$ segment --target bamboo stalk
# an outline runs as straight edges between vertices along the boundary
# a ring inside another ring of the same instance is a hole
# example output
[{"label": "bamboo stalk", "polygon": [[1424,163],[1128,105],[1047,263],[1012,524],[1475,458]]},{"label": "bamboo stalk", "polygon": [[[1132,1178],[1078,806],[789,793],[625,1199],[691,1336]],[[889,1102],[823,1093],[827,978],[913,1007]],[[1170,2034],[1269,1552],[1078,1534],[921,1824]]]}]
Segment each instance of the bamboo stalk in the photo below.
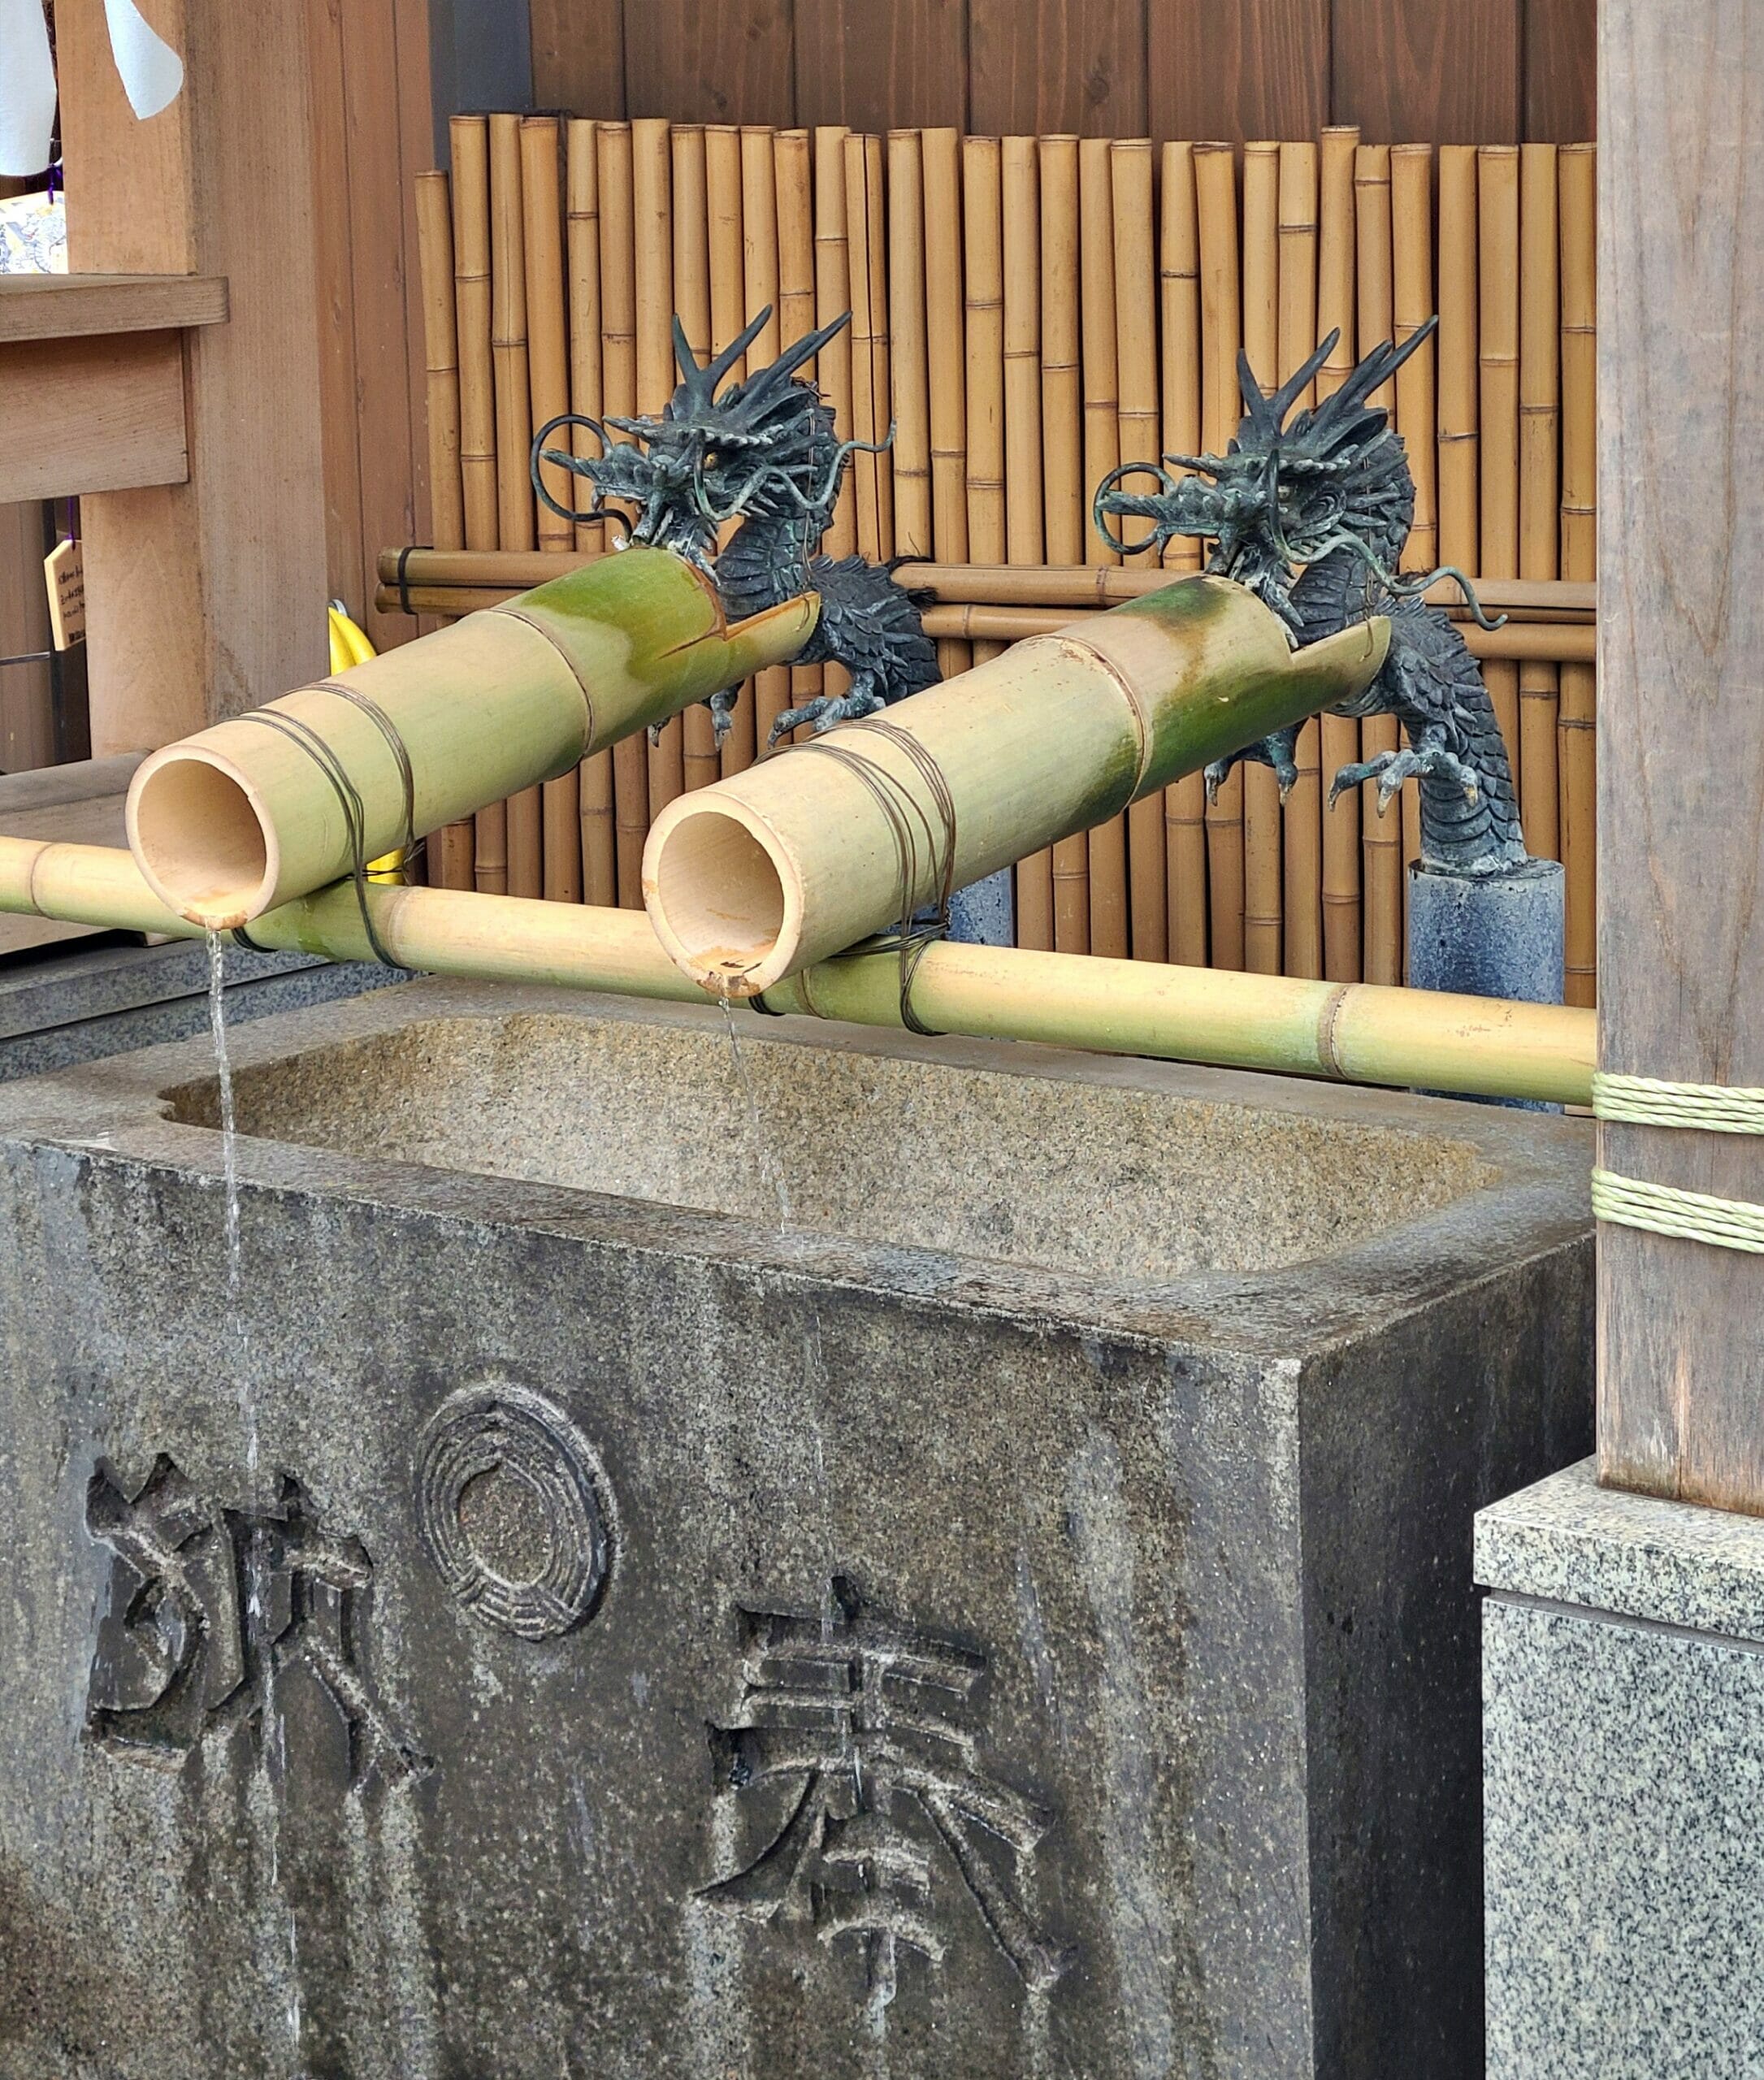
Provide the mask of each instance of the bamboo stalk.
[{"label": "bamboo stalk", "polygon": [[[1597,516],[1597,166],[1594,145],[1564,145],[1558,158],[1560,246],[1562,449],[1560,568],[1564,579],[1588,581],[1596,578]],[[1569,1003],[1587,1007],[1596,1002],[1596,715],[1597,687],[1594,667],[1587,664],[1562,666],[1558,725],[1560,844],[1566,873],[1565,994]]]},{"label": "bamboo stalk", "polygon": [[[705,132],[701,124],[675,124],[670,137],[673,305],[694,358],[702,366],[712,354],[709,212]],[[710,710],[702,704],[687,708],[682,716],[681,770],[683,791],[688,791],[721,778],[721,761]]]},{"label": "bamboo stalk", "polygon": [[[1363,349],[1394,337],[1393,236],[1390,147],[1363,145],[1356,150],[1354,176],[1359,334]],[[1366,982],[1382,985],[1400,984],[1403,968],[1403,885],[1401,830],[1378,816],[1376,785],[1369,782],[1363,787],[1360,808],[1363,930],[1362,973]],[[1361,755],[1367,759],[1398,748],[1398,726],[1393,716],[1365,717],[1361,724]],[[1396,404],[1394,383],[1387,383],[1368,401],[1393,414]]]},{"label": "bamboo stalk", "polygon": [[[519,116],[494,114],[488,118],[492,231],[492,357],[495,368],[499,531],[501,546],[525,550],[535,547],[535,503],[527,468],[531,428],[524,232]],[[535,899],[543,894],[542,813],[540,790],[535,786],[520,790],[506,804],[506,869],[509,894]]]},{"label": "bamboo stalk", "polygon": [[[1331,804],[1328,793],[1336,774],[1360,757],[1360,725],[1355,719],[1325,714],[1320,720],[1322,973],[1329,981],[1357,982],[1361,979],[1363,917],[1359,794],[1351,789]],[[1320,161],[1318,332],[1341,336],[1317,379],[1319,401],[1333,396],[1357,364],[1356,192],[1354,184],[1359,131],[1350,125],[1324,129]]]},{"label": "bamboo stalk", "polygon": [[[1099,566],[1120,561],[1090,521],[1091,505],[1099,482],[1120,460],[1119,396],[1110,142],[1104,137],[1081,137],[1078,145],[1081,367],[1083,406],[1083,499],[1084,561]],[[1091,828],[1088,838],[1090,951],[1108,957],[1125,957],[1130,947],[1126,828],[1125,817],[1112,818]]]},{"label": "bamboo stalk", "polygon": [[[1206,452],[1222,454],[1242,415],[1235,358],[1243,340],[1235,156],[1229,144],[1197,143],[1193,155],[1196,183],[1202,322],[1202,433]],[[1205,808],[1211,964],[1216,968],[1242,969],[1245,965],[1245,909],[1244,780],[1242,765],[1233,769]]]},{"label": "bamboo stalk", "polygon": [[[533,116],[522,119],[519,128],[524,261],[527,292],[531,422],[536,427],[571,409],[560,172],[561,136],[556,118]],[[574,525],[541,505],[537,514],[537,548],[546,554],[568,553],[574,548]],[[540,477],[553,499],[567,508],[574,504],[571,477],[558,465],[541,463]]]},{"label": "bamboo stalk", "polygon": [[450,121],[454,220],[455,305],[457,321],[461,401],[461,466],[464,540],[472,549],[492,550],[499,547],[491,286],[488,131],[485,117],[459,115]]},{"label": "bamboo stalk", "polygon": [[[1519,567],[1526,578],[1549,580],[1557,577],[1559,493],[1559,303],[1558,262],[1557,149],[1553,144],[1525,145],[1520,154],[1520,322],[1518,417]],[[1531,661],[1519,668],[1521,815],[1528,848],[1536,857],[1560,858],[1558,750],[1559,708],[1558,673],[1553,665]]]},{"label": "bamboo stalk", "polygon": [[[1045,552],[1042,440],[1042,366],[1038,145],[1034,137],[1018,136],[1003,139],[999,155],[1002,232],[1003,472],[1007,552],[1012,565],[1039,567]],[[1055,937],[1052,852],[1044,847],[1016,863],[1014,881],[1016,942],[1021,947],[1051,951]],[[989,646],[970,648],[974,662],[994,653]]]},{"label": "bamboo stalk", "polygon": [[[1385,1086],[1419,1086],[1565,1103],[1589,1103],[1597,1037],[1589,1011],[1447,994],[1236,975],[943,942],[926,947],[912,977],[914,1016],[938,1032],[1196,1061]],[[379,943],[403,967],[470,979],[613,991],[665,1001],[700,1001],[702,993],[670,960],[644,916],[426,889],[369,885],[364,899]],[[128,853],[115,849],[0,838],[0,910],[186,938],[200,931],[154,898]],[[890,952],[846,957],[808,969],[766,994],[764,1008],[894,1029],[904,1025],[899,960]],[[352,887],[345,884],[258,919],[253,933],[266,946],[349,961],[375,958]]]},{"label": "bamboo stalk", "polygon": [[505,608],[489,609],[150,755],[133,775],[126,812],[132,844],[155,889],[194,921],[227,930],[352,871],[356,865],[573,765],[616,736],[635,733],[737,677],[750,661],[794,655],[814,627],[813,602],[798,600],[729,629],[711,582],[687,561],[665,551],[638,548],[570,570]]},{"label": "bamboo stalk", "polygon": [[923,168],[917,131],[895,130],[886,138],[887,219],[887,301],[891,345],[892,418],[896,432],[891,456],[897,553],[928,555],[932,540],[929,369],[925,324],[925,278]]},{"label": "bamboo stalk", "polygon": [[[705,130],[707,206],[709,211],[709,253],[712,352],[720,354],[741,334],[747,319],[741,132],[738,125],[710,125]],[[756,708],[755,688],[750,682],[741,686],[731,713],[731,725],[720,751],[720,771],[726,774],[746,769],[756,756]],[[730,365],[728,382],[743,380],[748,369],[744,355]],[[725,542],[735,530],[732,524],[722,531]]]},{"label": "bamboo stalk", "polygon": [[[805,747],[670,805],[652,830],[644,861],[647,903],[659,938],[678,964],[705,987],[748,996],[933,899],[946,876],[960,886],[1163,787],[1179,773],[1364,688],[1383,664],[1389,625],[1376,618],[1295,654],[1278,618],[1242,588],[1200,577],[1102,614],[895,706],[886,733],[858,724],[842,733],[838,761]],[[929,843],[901,842],[902,828],[923,829]]]},{"label": "bamboo stalk", "polygon": [[[816,271],[816,322],[822,328],[852,307],[844,172],[845,141],[849,133],[843,126],[821,126],[813,132]],[[853,438],[853,349],[849,326],[829,343],[818,357],[821,386],[834,413],[840,440]],[[856,496],[852,476],[847,474],[826,540],[826,553],[837,557],[854,554],[857,547]]]},{"label": "bamboo stalk", "polygon": [[1445,145],[1439,150],[1437,331],[1437,476],[1439,558],[1472,573],[1480,570],[1480,438],[1477,154],[1475,146]]},{"label": "bamboo stalk", "polygon": [[[808,130],[780,130],[774,138],[774,192],[778,226],[779,337],[781,350],[815,329],[816,278],[811,172],[811,141]],[[798,708],[821,696],[826,687],[823,665],[793,666],[786,680],[777,675],[778,687],[791,708]],[[813,360],[800,370],[803,380],[815,380],[818,372]]]},{"label": "bamboo stalk", "polygon": [[[449,178],[444,171],[418,173],[414,182],[419,263],[423,302],[427,439],[432,531],[436,548],[453,551],[463,549],[466,537],[461,460],[461,394],[452,219]],[[463,889],[473,886],[474,826],[467,820],[444,826],[432,849],[440,886]]]},{"label": "bamboo stalk", "polygon": [[[886,202],[883,143],[880,136],[867,136],[861,140],[863,167],[862,188],[866,215],[865,246],[869,277],[867,305],[871,320],[870,375],[873,398],[873,421],[883,439],[891,436],[891,352],[887,296]],[[880,554],[885,560],[895,554],[896,524],[894,505],[893,472],[888,457],[878,457],[876,491]]]},{"label": "bamboo stalk", "polygon": [[970,554],[1002,566],[1008,554],[1007,496],[1002,207],[1002,150],[997,138],[970,136],[963,141],[965,352],[966,521]]},{"label": "bamboo stalk", "polygon": [[872,306],[865,141],[862,135],[847,133],[842,147],[849,298],[852,315],[850,325],[853,437],[864,445],[852,458],[857,552],[873,562],[882,557],[878,456],[869,452],[886,436],[886,419],[878,423],[875,338],[878,318]]},{"label": "bamboo stalk", "polygon": [[[1400,344],[1425,323],[1435,304],[1432,269],[1432,148],[1425,145],[1394,145],[1391,150],[1393,249],[1393,336]],[[1416,488],[1415,517],[1401,562],[1402,569],[1432,569],[1437,561],[1439,540],[1437,494],[1437,340],[1430,340],[1412,355],[1396,376],[1398,428],[1409,453]],[[1419,791],[1411,780],[1402,787],[1400,829],[1404,862],[1402,958],[1407,973],[1408,868],[1419,856]]]},{"label": "bamboo stalk", "polygon": [[[1149,139],[1117,141],[1109,147],[1120,458],[1155,464],[1159,457],[1160,425],[1157,323],[1159,289],[1155,245],[1154,159]],[[1133,803],[1125,817],[1129,947],[1133,959],[1165,961],[1169,953],[1164,796],[1161,791]],[[1137,534],[1142,541],[1150,532],[1146,524]]]},{"label": "bamboo stalk", "polygon": [[[1159,298],[1163,450],[1193,454],[1201,447],[1201,315],[1200,264],[1193,146],[1177,142],[1164,145],[1160,167]],[[1170,960],[1194,966],[1206,964],[1207,912],[1204,781],[1194,774],[1179,779],[1164,790],[1166,904]],[[1190,572],[1201,566],[1201,544],[1194,538],[1177,537],[1164,547],[1165,568]]]},{"label": "bamboo stalk", "polygon": [[[967,517],[963,240],[960,134],[953,129],[935,128],[922,133],[933,545],[938,557],[964,561],[967,555]],[[947,639],[938,646],[940,674],[948,678],[972,663],[970,646]]]},{"label": "bamboo stalk", "polygon": [[[1480,344],[1479,353],[1481,427],[1480,570],[1490,575],[1510,576],[1519,570],[1519,158],[1517,146],[1483,147],[1478,154],[1478,183]],[[1508,751],[1510,767],[1522,804],[1524,784],[1517,665],[1506,662],[1485,664],[1483,674]]]},{"label": "bamboo stalk", "polygon": [[[523,117],[520,128],[524,255],[527,286],[531,412],[535,429],[570,408],[570,398],[560,157],[562,141],[557,118]],[[541,890],[546,899],[579,903],[583,899],[579,773],[574,769],[544,782],[540,795]],[[537,514],[539,550],[550,556],[574,556],[574,526],[541,505]],[[541,464],[541,479],[558,504],[570,507],[573,479],[557,465]]]},{"label": "bamboo stalk", "polygon": [[[1255,379],[1265,392],[1272,390],[1280,376],[1280,144],[1270,141],[1246,142],[1242,158],[1242,344]],[[1246,761],[1241,769],[1244,882],[1244,965],[1250,973],[1281,973],[1283,956],[1283,821],[1276,777],[1268,765]]]},{"label": "bamboo stalk", "polygon": [[579,766],[579,808],[580,848],[583,862],[584,900],[598,907],[613,907],[617,902],[617,842],[615,831],[613,754],[601,752],[582,761]]},{"label": "bamboo stalk", "polygon": [[[1320,978],[1323,970],[1321,725],[1314,717],[1300,727],[1294,754],[1298,777],[1281,806],[1282,913],[1282,968],[1289,975]],[[1279,240],[1280,377],[1283,382],[1300,367],[1317,346],[1322,330],[1318,321],[1319,225],[1319,155],[1316,145],[1308,143],[1282,143],[1279,159]],[[1309,409],[1317,401],[1315,381],[1297,399],[1294,409]]]},{"label": "bamboo stalk", "polygon": [[[566,266],[568,277],[571,411],[583,417],[599,420],[603,410],[601,280],[598,152],[594,122],[572,119],[566,126]],[[579,553],[599,553],[604,547],[604,526],[597,520],[575,522],[574,546]],[[571,428],[573,453],[583,457],[598,452],[598,444],[589,428]],[[588,500],[577,495],[569,501],[574,509],[584,509]]]},{"label": "bamboo stalk", "polygon": [[[660,119],[642,119],[632,122],[634,258],[638,413],[659,418],[673,394],[678,380],[672,336],[674,312],[672,158],[670,124]],[[649,821],[683,790],[683,718],[674,717],[652,734],[646,748],[646,786]]]},{"label": "bamboo stalk", "polygon": [[[1084,509],[1083,414],[1080,361],[1079,167],[1077,138],[1057,135],[1039,140],[1041,301],[1044,536],[1048,558],[1068,565],[1086,561],[1088,522]],[[1089,838],[1081,832],[1059,841],[1051,849],[1055,948],[1061,953],[1086,954],[1090,951]]]},{"label": "bamboo stalk", "polygon": [[[772,314],[756,337],[747,358],[749,370],[761,369],[778,358],[784,344],[781,320],[777,165],[774,134],[769,128],[745,125],[740,134],[744,294],[747,315],[752,320],[769,307]],[[760,751],[769,743],[773,725],[791,704],[791,678],[787,672],[775,670],[756,678],[754,687],[756,739]]]},{"label": "bamboo stalk", "polygon": [[[630,416],[637,410],[637,366],[634,166],[631,127],[627,124],[601,123],[596,132],[599,166],[603,387],[605,409],[608,415]],[[635,738],[622,740],[613,751],[616,875],[619,904],[627,908],[641,904],[641,854],[648,826],[648,765],[646,746]]]},{"label": "bamboo stalk", "polygon": [[527,316],[519,116],[494,115],[489,117],[492,331],[492,348],[495,379],[500,546],[528,550],[535,546],[534,501],[527,463],[531,431]]}]

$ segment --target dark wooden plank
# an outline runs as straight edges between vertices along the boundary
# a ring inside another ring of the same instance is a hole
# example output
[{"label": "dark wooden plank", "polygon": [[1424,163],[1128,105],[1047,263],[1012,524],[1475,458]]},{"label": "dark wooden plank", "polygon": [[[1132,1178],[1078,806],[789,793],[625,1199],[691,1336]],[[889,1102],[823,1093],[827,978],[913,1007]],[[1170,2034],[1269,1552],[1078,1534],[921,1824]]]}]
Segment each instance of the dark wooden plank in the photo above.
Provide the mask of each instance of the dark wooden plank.
[{"label": "dark wooden plank", "polygon": [[1524,136],[1528,141],[1566,143],[1593,141],[1597,136],[1597,0],[1526,0],[1524,35]]},{"label": "dark wooden plank", "polygon": [[793,12],[790,0],[721,0],[709,7],[698,0],[632,0],[625,17],[626,110],[630,117],[788,127],[795,121]]},{"label": "dark wooden plank", "polygon": [[1146,134],[1146,0],[969,0],[969,128],[981,135],[1057,133],[1129,136]]},{"label": "dark wooden plank", "polygon": [[1154,138],[1178,140],[1311,139],[1330,121],[1330,0],[1148,0],[1148,123]]},{"label": "dark wooden plank", "polygon": [[967,118],[967,0],[795,0],[795,123],[800,125],[843,124],[855,130],[878,132],[908,127],[965,127]]},{"label": "dark wooden plank", "polygon": [[[1600,507],[1621,521],[1600,532],[1599,838],[1599,1060],[1610,1072],[1738,1087],[1764,1086],[1764,704],[1757,698],[1758,658],[1764,654],[1764,538],[1743,518],[1764,462],[1764,225],[1755,202],[1764,177],[1764,131],[1751,70],[1724,0],[1602,0],[1601,9]],[[1668,1496],[1764,1514],[1764,1320],[1759,1259],[1743,1252],[1605,1223],[1598,1252],[1601,1474],[1608,1482]],[[1606,1124],[1599,1133],[1602,1167],[1630,1178],[1749,1202],[1764,1201],[1764,1152],[1754,1135]]]},{"label": "dark wooden plank", "polygon": [[528,0],[534,103],[536,108],[563,110],[581,117],[615,120],[626,115],[624,20],[621,0]]},{"label": "dark wooden plank", "polygon": [[1332,121],[1359,125],[1366,142],[1506,143],[1519,141],[1521,70],[1520,0],[1333,0]]}]

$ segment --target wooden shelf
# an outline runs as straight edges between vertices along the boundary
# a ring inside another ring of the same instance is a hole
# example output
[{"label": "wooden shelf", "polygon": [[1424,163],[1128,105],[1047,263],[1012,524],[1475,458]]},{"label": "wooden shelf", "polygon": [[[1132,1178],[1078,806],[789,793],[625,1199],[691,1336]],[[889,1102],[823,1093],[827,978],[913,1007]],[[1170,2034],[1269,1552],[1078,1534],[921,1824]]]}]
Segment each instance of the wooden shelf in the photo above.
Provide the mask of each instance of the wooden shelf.
[{"label": "wooden shelf", "polygon": [[223,323],[228,314],[226,278],[211,275],[0,275],[0,344],[38,342],[54,339],[169,330]]}]

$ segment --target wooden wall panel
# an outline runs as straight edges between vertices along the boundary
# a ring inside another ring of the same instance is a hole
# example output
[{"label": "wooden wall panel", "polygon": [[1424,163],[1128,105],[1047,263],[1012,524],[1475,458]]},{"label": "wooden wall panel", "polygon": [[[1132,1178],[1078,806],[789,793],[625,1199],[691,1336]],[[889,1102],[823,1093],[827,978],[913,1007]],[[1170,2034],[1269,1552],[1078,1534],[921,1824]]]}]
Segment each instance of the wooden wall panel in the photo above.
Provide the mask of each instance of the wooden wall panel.
[{"label": "wooden wall panel", "polygon": [[626,112],[632,118],[663,117],[679,120],[788,126],[794,121],[794,10],[791,0],[717,0],[713,6],[693,0],[637,0],[625,12]]},{"label": "wooden wall panel", "polygon": [[835,123],[868,132],[910,127],[964,128],[967,122],[968,0],[795,0],[795,124],[808,128]]},{"label": "wooden wall panel", "polygon": [[1147,0],[1148,123],[1154,137],[1175,141],[1310,138],[1329,122],[1331,0]]},{"label": "wooden wall panel", "polygon": [[625,117],[626,50],[622,0],[529,0],[534,106],[539,109],[562,109],[579,115],[609,119]]},{"label": "wooden wall panel", "polygon": [[1328,124],[1359,124],[1367,142],[1581,141],[1594,134],[1595,0],[722,0],[713,8],[687,0],[531,0],[535,103],[589,116],[649,115],[742,124],[844,124],[858,131],[945,125],[983,135],[1072,133],[1178,140],[1306,139]]},{"label": "wooden wall panel", "polygon": [[1335,123],[1359,124],[1367,142],[1433,141],[1479,144],[1515,142],[1519,137],[1522,50],[1520,0],[1333,0],[1333,68]]},{"label": "wooden wall panel", "polygon": [[1073,132],[1090,136],[1133,136],[1145,134],[1146,124],[1146,0],[969,0],[969,127],[978,135]]},{"label": "wooden wall panel", "polygon": [[1527,0],[1524,40],[1524,136],[1527,141],[1567,143],[1590,141],[1597,136],[1597,0]]}]

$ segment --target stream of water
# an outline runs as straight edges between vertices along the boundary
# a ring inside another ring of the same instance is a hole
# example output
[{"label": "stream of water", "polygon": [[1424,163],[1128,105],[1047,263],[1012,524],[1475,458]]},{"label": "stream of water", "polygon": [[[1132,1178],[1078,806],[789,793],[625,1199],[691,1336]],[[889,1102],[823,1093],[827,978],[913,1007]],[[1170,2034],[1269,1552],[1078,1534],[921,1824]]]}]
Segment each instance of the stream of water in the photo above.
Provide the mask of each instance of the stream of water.
[{"label": "stream of water", "polygon": [[791,1228],[793,1216],[786,1173],[763,1128],[754,1089],[739,1041],[731,1003],[726,994],[720,999],[729,1040],[735,1076],[748,1113],[754,1157],[762,1181],[774,1195],[778,1213],[778,1231],[781,1235]]}]

